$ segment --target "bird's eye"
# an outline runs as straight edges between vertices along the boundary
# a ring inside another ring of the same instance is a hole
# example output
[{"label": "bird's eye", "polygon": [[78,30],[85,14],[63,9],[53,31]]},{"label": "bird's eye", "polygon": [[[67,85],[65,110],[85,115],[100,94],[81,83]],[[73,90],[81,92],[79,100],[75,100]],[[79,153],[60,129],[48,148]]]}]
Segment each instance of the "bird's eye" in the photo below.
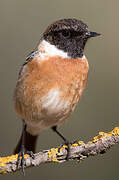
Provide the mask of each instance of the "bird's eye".
[{"label": "bird's eye", "polygon": [[82,31],[73,31],[72,34],[72,36],[77,37],[83,36],[84,34],[84,32]]},{"label": "bird's eye", "polygon": [[59,33],[65,38],[69,38],[70,36],[71,35],[69,30],[63,30]]}]

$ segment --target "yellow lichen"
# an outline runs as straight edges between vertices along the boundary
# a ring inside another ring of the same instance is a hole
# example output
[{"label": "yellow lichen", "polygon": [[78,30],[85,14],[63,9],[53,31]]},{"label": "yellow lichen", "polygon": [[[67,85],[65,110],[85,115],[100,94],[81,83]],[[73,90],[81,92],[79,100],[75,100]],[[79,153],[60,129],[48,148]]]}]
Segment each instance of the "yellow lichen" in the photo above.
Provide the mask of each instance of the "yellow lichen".
[{"label": "yellow lichen", "polygon": [[[18,154],[14,155],[5,157],[0,157],[0,165],[1,167],[5,167],[7,165],[5,164],[13,161],[17,159],[18,158]],[[24,158],[27,158],[29,156],[26,154],[25,153]]]},{"label": "yellow lichen", "polygon": [[4,174],[7,173],[7,169],[5,167],[4,169],[0,171],[0,174]]},{"label": "yellow lichen", "polygon": [[119,127],[115,127],[112,131],[111,133],[114,135],[119,135]]},{"label": "yellow lichen", "polygon": [[52,161],[54,162],[58,162],[57,158],[55,157],[57,157],[58,149],[59,148],[53,148],[49,150],[48,153],[48,157],[51,158]]},{"label": "yellow lichen", "polygon": [[78,141],[79,146],[80,145],[84,144],[84,142],[82,141]]},{"label": "yellow lichen", "polygon": [[0,166],[3,167],[7,164],[5,163],[8,163],[16,159],[17,159],[18,155],[11,155],[13,156],[4,157],[0,157]]},{"label": "yellow lichen", "polygon": [[103,132],[99,132],[99,135],[98,135],[94,137],[93,138],[92,143],[99,141],[98,140],[108,136],[108,134]]},{"label": "yellow lichen", "polygon": [[107,136],[112,136],[113,135],[110,131],[108,134],[107,132]]},{"label": "yellow lichen", "polygon": [[74,143],[70,145],[72,146],[70,147],[76,147],[80,144],[76,143]]},{"label": "yellow lichen", "polygon": [[[92,141],[90,141],[86,144],[85,145],[89,146],[92,143],[94,143],[103,138],[106,138],[110,136],[119,135],[119,126],[117,127],[115,127],[112,131],[107,133],[101,132],[100,131],[98,135],[94,137]],[[6,157],[0,157],[0,174],[7,173],[7,171],[6,164],[11,162],[15,160],[17,160],[18,156],[18,154],[17,154],[15,155],[14,155]],[[54,162],[58,162],[57,157],[57,156],[61,154],[62,150],[67,148],[67,145],[64,145],[60,148],[53,148],[48,151],[48,158],[49,158]],[[71,148],[72,147],[78,146],[83,144],[85,143],[82,141],[78,141],[78,142],[71,144]],[[24,156],[25,160],[29,155],[27,154],[25,154]]]},{"label": "yellow lichen", "polygon": [[97,136],[93,137],[93,140],[88,142],[86,145],[90,145],[89,144],[97,142],[99,139],[105,138],[109,136],[118,135],[119,135],[119,127],[114,128],[111,132],[106,133],[104,132],[99,132],[99,134]]}]

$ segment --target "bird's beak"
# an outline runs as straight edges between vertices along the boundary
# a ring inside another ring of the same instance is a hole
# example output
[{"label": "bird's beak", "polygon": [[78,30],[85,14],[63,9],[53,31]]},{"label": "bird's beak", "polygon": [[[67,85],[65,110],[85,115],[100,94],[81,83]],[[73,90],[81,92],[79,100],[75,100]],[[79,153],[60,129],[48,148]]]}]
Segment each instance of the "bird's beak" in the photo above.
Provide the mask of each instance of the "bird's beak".
[{"label": "bird's beak", "polygon": [[88,38],[93,37],[100,36],[101,34],[96,32],[88,31],[86,34],[86,35]]}]

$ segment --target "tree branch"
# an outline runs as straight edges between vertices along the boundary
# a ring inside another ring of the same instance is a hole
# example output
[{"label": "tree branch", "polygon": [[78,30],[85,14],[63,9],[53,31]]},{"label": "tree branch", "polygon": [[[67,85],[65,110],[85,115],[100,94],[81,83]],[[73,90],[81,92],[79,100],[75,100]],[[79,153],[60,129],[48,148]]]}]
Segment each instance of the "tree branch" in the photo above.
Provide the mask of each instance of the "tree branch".
[{"label": "tree branch", "polygon": [[[107,133],[101,132],[95,137],[94,136],[93,140],[88,142],[89,143],[83,143],[85,142],[81,141],[71,144],[71,150],[69,160],[75,160],[73,159],[80,161],[87,158],[87,157],[105,153],[112,145],[119,144],[119,127],[117,127],[112,130],[112,131]],[[60,148],[53,148],[49,150],[45,150],[41,152],[34,154],[34,158],[29,156],[30,155],[25,154],[25,167],[35,166],[39,166],[41,164],[49,162],[55,162],[59,163],[67,161],[65,160],[67,152],[66,150],[67,146],[65,145],[64,145]],[[19,166],[17,162],[18,154],[17,155],[13,155],[6,157],[0,157],[0,174],[8,173],[16,171],[22,168],[19,161]]]}]

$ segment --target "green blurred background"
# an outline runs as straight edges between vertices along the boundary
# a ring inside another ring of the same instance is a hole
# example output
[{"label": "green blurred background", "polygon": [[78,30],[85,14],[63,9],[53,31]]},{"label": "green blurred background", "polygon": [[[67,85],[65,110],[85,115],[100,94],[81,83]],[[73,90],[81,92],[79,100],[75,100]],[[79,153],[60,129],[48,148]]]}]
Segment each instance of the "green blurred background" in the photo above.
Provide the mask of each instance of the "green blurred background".
[{"label": "green blurred background", "polygon": [[[119,1],[117,0],[112,1],[104,0],[43,0],[0,0],[0,84],[1,82],[0,91],[0,119],[1,123],[0,128],[0,150],[1,156],[10,155],[21,133],[22,123],[16,115],[14,111],[13,102],[13,92],[15,87],[18,74],[20,67],[25,60],[25,58],[36,46],[43,32],[48,25],[58,19],[73,17],[81,19],[86,23],[92,31],[96,31],[102,34],[102,36],[92,39],[88,42],[84,52],[88,58],[90,66],[90,72],[89,72],[87,88],[79,105],[68,122],[62,127],[60,129],[69,140],[74,140],[78,139],[88,141],[100,131],[111,131],[115,126],[119,126],[119,54],[118,56],[119,48]],[[76,179],[86,180],[85,179],[97,180],[102,179],[115,180],[119,174],[119,168],[118,164],[119,160],[119,144],[102,156],[92,157],[79,164],[75,161],[61,164],[45,164],[38,167],[26,169],[26,175],[24,178],[21,172],[0,176],[0,179],[26,179],[30,180],[34,178],[37,179],[55,179],[60,180],[65,178],[69,180]],[[37,151],[50,148],[61,144],[61,140],[50,130],[41,133],[39,139],[37,149]]]}]

